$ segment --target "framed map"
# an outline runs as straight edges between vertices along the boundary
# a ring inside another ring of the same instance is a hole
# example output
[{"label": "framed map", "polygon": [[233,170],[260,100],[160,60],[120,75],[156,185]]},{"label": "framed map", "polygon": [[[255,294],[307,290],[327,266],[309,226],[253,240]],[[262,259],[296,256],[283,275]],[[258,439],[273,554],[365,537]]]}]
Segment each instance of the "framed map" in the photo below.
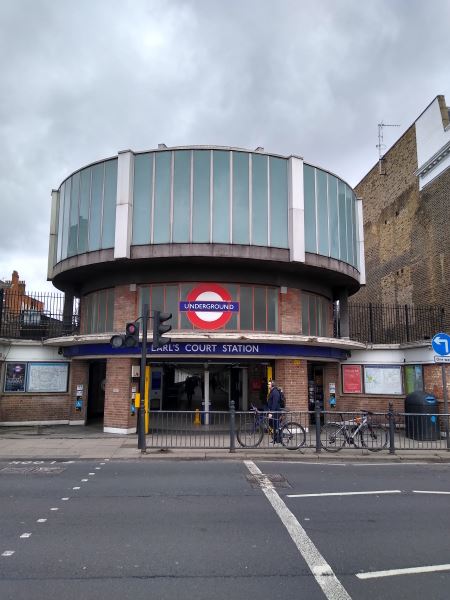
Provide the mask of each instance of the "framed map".
[{"label": "framed map", "polygon": [[364,383],[365,393],[370,394],[397,395],[401,395],[403,392],[402,379],[402,373],[401,366],[395,366],[364,366]]},{"label": "framed map", "polygon": [[27,392],[66,392],[68,384],[69,363],[46,363],[28,363],[28,371]]}]

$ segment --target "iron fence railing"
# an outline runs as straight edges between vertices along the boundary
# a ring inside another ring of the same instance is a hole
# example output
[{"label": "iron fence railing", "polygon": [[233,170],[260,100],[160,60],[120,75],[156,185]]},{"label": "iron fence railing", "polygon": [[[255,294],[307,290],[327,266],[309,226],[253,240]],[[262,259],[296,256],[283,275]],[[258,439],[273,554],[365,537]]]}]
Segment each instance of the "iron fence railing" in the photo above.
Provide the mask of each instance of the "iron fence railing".
[{"label": "iron fence railing", "polygon": [[148,433],[146,441],[148,447],[163,449],[177,448],[196,449],[224,449],[235,452],[291,449],[298,452],[334,453],[344,450],[366,454],[373,452],[381,452],[394,454],[398,451],[419,450],[445,451],[450,449],[450,441],[448,434],[450,414],[394,413],[391,409],[384,413],[313,411],[284,411],[280,431],[285,423],[291,424],[280,443],[274,443],[273,419],[258,420],[254,412],[214,411],[203,413],[196,411],[157,411],[151,413]]},{"label": "iron fence railing", "polygon": [[[348,307],[349,315],[349,333],[350,339],[366,343],[380,344],[385,343],[404,343],[431,339],[435,333],[443,330],[445,319],[445,313],[443,307],[431,305],[425,306],[377,304],[372,303],[366,304],[356,304],[350,303]],[[338,320],[335,324],[335,330],[339,331],[339,309],[336,309],[335,316]]]},{"label": "iron fence railing", "polygon": [[74,334],[79,329],[79,300],[75,298],[72,303],[66,303],[64,294],[46,292],[40,293],[23,292],[7,289],[0,289],[0,337],[18,339],[30,339],[37,340]]}]

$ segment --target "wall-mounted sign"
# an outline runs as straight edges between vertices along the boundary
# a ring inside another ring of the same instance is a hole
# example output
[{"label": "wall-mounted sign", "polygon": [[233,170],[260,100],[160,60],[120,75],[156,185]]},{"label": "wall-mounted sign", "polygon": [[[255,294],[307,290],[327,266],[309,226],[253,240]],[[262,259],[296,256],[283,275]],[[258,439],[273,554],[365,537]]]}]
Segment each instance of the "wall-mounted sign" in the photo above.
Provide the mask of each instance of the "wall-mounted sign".
[{"label": "wall-mounted sign", "polygon": [[343,393],[362,393],[362,386],[361,365],[343,365],[342,368]]},{"label": "wall-mounted sign", "polygon": [[401,367],[397,366],[379,365],[381,366],[364,366],[364,382],[365,392],[368,394],[403,394]]},{"label": "wall-mounted sign", "polygon": [[27,363],[7,363],[6,368],[6,372],[4,390],[6,392],[25,392],[26,373]]},{"label": "wall-mounted sign", "polygon": [[[29,363],[29,370],[27,391],[32,392],[67,392],[69,363]],[[82,394],[82,388],[80,393]]]},{"label": "wall-mounted sign", "polygon": [[188,295],[187,300],[179,303],[179,310],[185,312],[190,322],[197,328],[209,330],[215,330],[223,327],[227,324],[231,317],[233,312],[239,312],[239,303],[232,300],[231,296],[225,288],[217,284],[211,283],[197,285],[193,288]]}]

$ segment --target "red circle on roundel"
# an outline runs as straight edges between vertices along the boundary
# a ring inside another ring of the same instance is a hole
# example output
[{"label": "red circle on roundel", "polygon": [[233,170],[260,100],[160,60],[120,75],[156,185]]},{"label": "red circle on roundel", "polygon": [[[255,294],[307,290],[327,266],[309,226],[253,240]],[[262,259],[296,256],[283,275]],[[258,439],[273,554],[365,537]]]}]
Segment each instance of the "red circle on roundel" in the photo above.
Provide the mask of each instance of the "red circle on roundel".
[{"label": "red circle on roundel", "polygon": [[[216,301],[231,302],[231,296],[227,290],[218,284],[211,283],[209,284],[200,284],[191,290],[187,297],[187,302],[206,301]],[[210,315],[208,319],[201,319],[201,312],[187,311],[187,316],[190,322],[195,326],[202,329],[214,330],[222,327],[228,323],[232,315],[231,311],[226,311],[217,313],[217,319],[212,319]],[[211,315],[211,313],[206,314]]]}]

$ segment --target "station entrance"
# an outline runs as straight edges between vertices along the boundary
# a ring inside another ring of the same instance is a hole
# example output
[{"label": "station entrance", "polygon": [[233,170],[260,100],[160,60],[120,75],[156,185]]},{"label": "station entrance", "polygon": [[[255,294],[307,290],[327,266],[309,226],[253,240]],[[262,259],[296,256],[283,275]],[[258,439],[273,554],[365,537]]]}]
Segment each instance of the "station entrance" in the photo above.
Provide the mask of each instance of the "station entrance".
[{"label": "station entrance", "polygon": [[253,404],[261,408],[265,406],[267,399],[267,391],[268,373],[272,373],[272,365],[269,363],[249,362],[236,363],[194,363],[190,362],[170,363],[149,363],[151,384],[149,393],[150,411],[161,410],[189,411],[198,409],[202,411],[228,411],[230,400],[234,400],[236,410],[246,411]]}]

